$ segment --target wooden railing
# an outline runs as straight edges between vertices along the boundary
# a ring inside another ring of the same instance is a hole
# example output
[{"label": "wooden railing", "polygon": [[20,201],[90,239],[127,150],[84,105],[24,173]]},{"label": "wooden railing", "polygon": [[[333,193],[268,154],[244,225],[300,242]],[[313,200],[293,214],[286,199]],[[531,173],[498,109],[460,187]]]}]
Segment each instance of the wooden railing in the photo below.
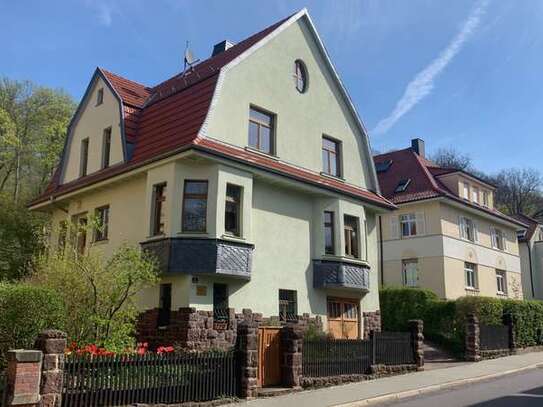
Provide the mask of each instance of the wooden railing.
[{"label": "wooden railing", "polygon": [[238,371],[235,351],[227,352],[209,352],[160,354],[97,356],[67,356],[64,373],[63,406],[104,406],[127,405],[135,403],[163,403],[167,404],[206,401],[224,398],[233,398],[238,396]]}]

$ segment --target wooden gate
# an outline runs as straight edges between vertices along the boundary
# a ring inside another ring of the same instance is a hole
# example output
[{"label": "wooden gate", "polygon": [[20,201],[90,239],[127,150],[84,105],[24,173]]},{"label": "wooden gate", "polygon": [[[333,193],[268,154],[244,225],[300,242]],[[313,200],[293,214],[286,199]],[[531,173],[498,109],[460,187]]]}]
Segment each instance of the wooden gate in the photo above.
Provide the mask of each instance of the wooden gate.
[{"label": "wooden gate", "polygon": [[281,358],[280,335],[280,327],[263,327],[259,329],[259,357],[258,380],[260,386],[264,387],[278,385],[281,383]]},{"label": "wooden gate", "polygon": [[359,301],[352,299],[329,298],[327,307],[329,331],[334,339],[359,339]]}]

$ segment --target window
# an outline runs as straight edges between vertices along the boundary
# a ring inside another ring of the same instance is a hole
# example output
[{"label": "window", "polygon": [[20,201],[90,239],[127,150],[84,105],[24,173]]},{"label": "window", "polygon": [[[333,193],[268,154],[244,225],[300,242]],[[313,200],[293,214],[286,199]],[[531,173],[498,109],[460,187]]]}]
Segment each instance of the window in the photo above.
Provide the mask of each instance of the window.
[{"label": "window", "polygon": [[261,111],[254,108],[250,108],[249,129],[249,146],[266,154],[274,154],[274,120],[273,115]]},{"label": "window", "polygon": [[58,247],[61,251],[65,248],[68,229],[68,225],[67,221],[64,220],[59,222],[58,241]]},{"label": "window", "polygon": [[408,259],[402,261],[402,275],[403,285],[409,287],[418,287],[418,259]]},{"label": "window", "polygon": [[84,254],[87,242],[87,220],[86,215],[76,215],[74,218],[75,234],[76,232],[75,241],[76,249],[79,254]]},{"label": "window", "polygon": [[88,159],[89,145],[89,140],[90,139],[86,138],[81,141],[80,160],[80,177],[86,176],[87,174]]},{"label": "window", "polygon": [[392,164],[393,161],[391,160],[385,160],[387,161],[377,163],[375,164],[376,172],[378,173],[382,173],[388,171],[388,170]]},{"label": "window", "polygon": [[100,88],[97,93],[97,95],[96,106],[101,105],[103,102],[104,91],[103,88]]},{"label": "window", "polygon": [[475,264],[466,262],[465,265],[465,280],[466,288],[470,288],[475,289],[477,288],[477,283],[476,266]]},{"label": "window", "polygon": [[226,191],[225,214],[225,232],[232,235],[236,236],[240,236],[240,227],[241,205],[241,195],[242,191],[241,187],[231,184],[227,184]]},{"label": "window", "polygon": [[172,290],[172,284],[161,284],[160,287],[159,310],[158,317],[158,326],[163,327],[168,326],[170,323],[171,308]]},{"label": "window", "polygon": [[489,193],[487,191],[483,191],[482,196],[482,202],[483,206],[488,207],[489,207]]},{"label": "window", "polygon": [[465,199],[469,200],[469,184],[466,182],[464,182],[463,185],[463,195]]},{"label": "window", "polygon": [[163,206],[166,198],[166,183],[162,183],[153,186],[153,200],[152,223],[152,228],[151,232],[153,236],[164,234],[165,222],[165,215]]},{"label": "window", "polygon": [[506,294],[507,292],[506,278],[506,274],[505,271],[497,270],[496,271],[497,292],[499,294]]},{"label": "window", "polygon": [[213,305],[214,317],[215,321],[220,321],[228,319],[228,287],[226,284],[215,283],[213,286]]},{"label": "window", "polygon": [[339,177],[341,176],[340,165],[340,143],[327,137],[322,137],[322,151],[323,169],[323,173],[334,176]]},{"label": "window", "polygon": [[417,219],[416,214],[404,214],[399,217],[400,221],[401,233],[402,237],[408,237],[417,235]]},{"label": "window", "polygon": [[109,167],[110,163],[111,140],[111,127],[104,129],[103,133],[102,146],[102,169]]},{"label": "window", "polygon": [[504,234],[502,230],[494,228],[491,228],[491,239],[492,247],[500,250],[504,250],[505,249],[505,245]]},{"label": "window", "polygon": [[334,241],[334,213],[330,211],[324,211],[324,228],[325,250],[325,254],[331,254],[331,255],[335,254]]},{"label": "window", "polygon": [[401,180],[400,180],[394,192],[396,193],[405,192],[411,181],[411,179],[403,179]]},{"label": "window", "polygon": [[476,232],[474,223],[471,219],[463,217],[461,217],[460,220],[460,228],[461,238],[474,242],[476,239]]},{"label": "window", "polygon": [[479,189],[477,187],[473,187],[472,192],[472,200],[473,202],[478,204],[479,202]]},{"label": "window", "polygon": [[345,246],[345,255],[351,257],[358,258],[359,256],[358,228],[358,218],[350,216],[344,215],[344,224]]},{"label": "window", "polygon": [[207,205],[208,181],[198,181],[186,180],[184,186],[183,206],[182,227],[183,232],[206,232]]},{"label": "window", "polygon": [[295,70],[294,75],[295,85],[298,92],[303,93],[307,90],[307,78],[308,80],[307,70],[304,63],[300,60],[296,60],[294,68]]},{"label": "window", "polygon": [[279,289],[279,316],[281,321],[288,321],[297,319],[297,291],[293,290],[289,290]]},{"label": "window", "polygon": [[108,234],[109,212],[109,206],[104,206],[96,209],[95,211],[96,221],[97,223],[95,231],[95,241],[100,241],[108,239]]}]

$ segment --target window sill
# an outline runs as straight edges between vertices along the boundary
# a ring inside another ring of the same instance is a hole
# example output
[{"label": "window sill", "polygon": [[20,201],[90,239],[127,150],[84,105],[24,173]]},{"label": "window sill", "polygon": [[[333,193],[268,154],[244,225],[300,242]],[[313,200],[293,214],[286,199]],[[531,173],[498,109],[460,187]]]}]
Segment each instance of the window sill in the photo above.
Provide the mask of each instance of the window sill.
[{"label": "window sill", "polygon": [[240,236],[237,236],[229,234],[223,234],[222,236],[221,234],[221,239],[229,241],[236,242],[246,243],[247,241],[248,240]]},{"label": "window sill", "polygon": [[470,292],[478,293],[481,291],[477,288],[473,287],[465,287],[465,291]]},{"label": "window sill", "polygon": [[496,295],[502,297],[506,297],[508,296],[507,293],[503,292],[497,292]]},{"label": "window sill", "polygon": [[320,174],[322,176],[331,179],[341,182],[346,182],[344,177],[339,176],[335,176],[321,171]]},{"label": "window sill", "polygon": [[280,159],[277,155],[264,152],[254,148],[247,146],[244,149],[249,152],[257,154],[262,156],[265,157],[279,161]]},{"label": "window sill", "polygon": [[107,244],[109,243],[109,239],[107,238],[105,239],[96,240],[91,244],[94,246]]},{"label": "window sill", "polygon": [[161,239],[165,238],[165,234],[158,234],[160,235],[155,235],[147,236],[145,239],[146,242],[151,241],[157,240],[161,240]]},{"label": "window sill", "polygon": [[359,265],[363,265],[369,267],[369,263],[365,260],[363,260],[351,257],[345,256],[341,256],[326,254],[321,257],[321,260],[330,261],[339,261],[346,262]]},{"label": "window sill", "polygon": [[208,233],[206,232],[185,232],[181,231],[176,233],[178,236],[200,238],[204,238],[208,237]]}]

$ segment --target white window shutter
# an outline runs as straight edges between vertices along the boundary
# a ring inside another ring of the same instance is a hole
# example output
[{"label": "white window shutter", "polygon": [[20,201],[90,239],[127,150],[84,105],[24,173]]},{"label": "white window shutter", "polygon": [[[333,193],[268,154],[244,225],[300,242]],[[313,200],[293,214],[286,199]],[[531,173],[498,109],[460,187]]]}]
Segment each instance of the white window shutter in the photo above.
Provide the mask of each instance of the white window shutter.
[{"label": "white window shutter", "polygon": [[425,226],[426,228],[425,220],[425,216],[424,212],[417,212],[416,215],[416,223],[417,235],[423,235],[426,233]]},{"label": "white window shutter", "polygon": [[392,240],[393,239],[398,239],[399,237],[399,220],[398,216],[394,215],[392,215],[390,219],[390,224],[391,229],[390,231]]}]

